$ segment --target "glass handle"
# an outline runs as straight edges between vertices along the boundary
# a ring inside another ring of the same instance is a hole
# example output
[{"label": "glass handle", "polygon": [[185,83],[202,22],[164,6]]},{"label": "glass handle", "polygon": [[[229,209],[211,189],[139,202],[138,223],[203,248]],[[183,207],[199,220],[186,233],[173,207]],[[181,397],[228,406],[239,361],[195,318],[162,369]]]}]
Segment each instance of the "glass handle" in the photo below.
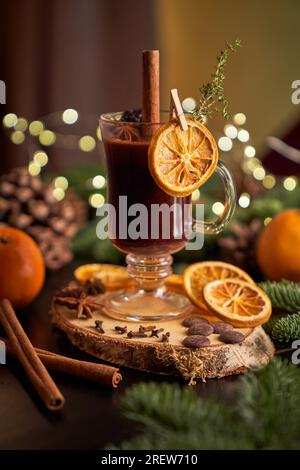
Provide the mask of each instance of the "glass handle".
[{"label": "glass handle", "polygon": [[223,213],[214,221],[205,222],[202,220],[193,219],[193,231],[202,233],[207,234],[217,234],[221,232],[224,228],[231,220],[233,216],[235,210],[236,204],[236,194],[235,185],[231,174],[223,162],[219,161],[215,171],[220,177],[223,183],[225,192],[225,196],[224,209]]}]

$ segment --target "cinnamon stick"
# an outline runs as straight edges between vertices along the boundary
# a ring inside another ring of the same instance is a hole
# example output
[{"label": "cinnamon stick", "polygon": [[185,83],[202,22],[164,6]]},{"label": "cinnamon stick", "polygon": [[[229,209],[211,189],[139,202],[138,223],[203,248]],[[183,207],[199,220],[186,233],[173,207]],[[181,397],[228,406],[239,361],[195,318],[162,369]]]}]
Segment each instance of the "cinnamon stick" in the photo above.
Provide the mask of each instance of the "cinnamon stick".
[{"label": "cinnamon stick", "polygon": [[[71,375],[98,383],[116,388],[122,379],[122,376],[118,368],[102,364],[78,360],[63,356],[52,352],[37,348],[34,348],[37,354],[47,369]],[[12,356],[16,356],[14,349],[11,343],[4,338],[0,338],[0,340],[5,342],[7,353]]]},{"label": "cinnamon stick", "polygon": [[40,397],[48,409],[52,411],[57,411],[62,409],[66,401],[39,358],[30,341],[17,318],[12,306],[9,300],[5,299],[0,302],[0,321],[10,340],[16,355],[22,364],[25,371],[30,381],[35,388]]},{"label": "cinnamon stick", "polygon": [[142,121],[145,123],[160,123],[160,107],[159,84],[159,50],[149,50],[147,51],[143,51],[143,98]]}]

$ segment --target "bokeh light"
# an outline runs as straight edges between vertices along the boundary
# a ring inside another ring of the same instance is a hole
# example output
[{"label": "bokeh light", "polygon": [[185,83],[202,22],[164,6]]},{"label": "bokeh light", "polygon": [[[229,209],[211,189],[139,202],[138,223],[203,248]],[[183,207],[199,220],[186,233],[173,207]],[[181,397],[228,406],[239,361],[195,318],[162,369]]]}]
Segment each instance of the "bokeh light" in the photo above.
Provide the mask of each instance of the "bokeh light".
[{"label": "bokeh light", "polygon": [[291,176],[286,178],[283,181],[283,187],[288,191],[292,191],[296,188],[297,184],[297,178]]},{"label": "bokeh light", "polygon": [[24,132],[26,131],[28,126],[28,122],[25,118],[21,117],[19,118],[18,118],[17,122],[14,126],[14,128],[16,131],[20,131]]},{"label": "bokeh light", "polygon": [[65,124],[71,125],[75,123],[77,121],[79,116],[77,111],[75,109],[69,108],[64,111],[62,115],[62,119]]},{"label": "bokeh light", "polygon": [[247,142],[249,140],[250,136],[248,131],[244,129],[241,129],[238,133],[238,140],[240,140],[240,142]]},{"label": "bokeh light", "polygon": [[196,107],[196,103],[195,99],[191,97],[186,97],[182,102],[182,106],[184,111],[188,113],[193,112]]},{"label": "bokeh light", "polygon": [[96,208],[100,207],[104,204],[105,200],[105,199],[103,195],[98,193],[93,193],[89,198],[89,204],[94,208]]},{"label": "bokeh light", "polygon": [[94,150],[96,146],[96,142],[94,138],[91,136],[88,135],[81,137],[79,141],[79,147],[81,150],[85,152],[89,152]]},{"label": "bokeh light", "polygon": [[23,143],[25,140],[25,134],[21,131],[14,131],[10,136],[10,138],[13,143],[18,145]]},{"label": "bokeh light", "polygon": [[198,201],[200,198],[200,190],[198,189],[196,189],[192,194],[191,196],[192,202]]},{"label": "bokeh light", "polygon": [[28,171],[31,176],[35,176],[39,175],[40,171],[41,171],[41,167],[33,161],[31,161],[28,166]]},{"label": "bokeh light", "polygon": [[236,127],[232,125],[226,125],[224,128],[224,132],[227,137],[231,139],[235,139],[237,137],[238,133],[238,131]]},{"label": "bokeh light", "polygon": [[254,147],[250,145],[247,145],[244,150],[244,154],[246,157],[251,158],[255,157],[256,151]]},{"label": "bokeh light", "polygon": [[239,126],[243,126],[246,122],[246,115],[243,113],[237,113],[233,116],[233,120],[235,124]]},{"label": "bokeh light", "polygon": [[219,138],[218,143],[218,147],[223,151],[230,151],[232,148],[233,144],[230,138],[225,136]]},{"label": "bokeh light", "polygon": [[52,193],[54,198],[58,201],[62,201],[64,199],[65,195],[65,191],[61,188],[55,188]]},{"label": "bokeh light", "polygon": [[48,157],[46,153],[47,152],[41,151],[36,151],[33,156],[33,159],[35,163],[42,167],[46,165],[48,162]]},{"label": "bokeh light", "polygon": [[7,113],[3,118],[3,126],[7,128],[11,128],[15,126],[17,124],[18,118],[16,114],[12,113]]},{"label": "bokeh light", "polygon": [[247,193],[242,193],[239,198],[238,203],[241,208],[247,208],[250,204],[250,195]]},{"label": "bokeh light", "polygon": [[276,182],[276,178],[272,175],[266,175],[262,183],[265,189],[271,189],[275,186]]},{"label": "bokeh light", "polygon": [[218,201],[216,202],[212,205],[212,212],[217,215],[219,215],[223,214],[224,210],[224,204],[221,202]]},{"label": "bokeh light", "polygon": [[66,191],[69,185],[67,178],[63,176],[59,176],[54,179],[54,184],[55,188],[58,188],[63,190]]},{"label": "bokeh light", "polygon": [[100,189],[104,188],[106,184],[106,180],[104,176],[100,175],[97,175],[93,178],[92,183],[94,188],[99,189]]},{"label": "bokeh light", "polygon": [[33,121],[32,121],[29,126],[29,132],[32,136],[36,136],[40,135],[40,134],[44,129],[44,125],[41,121],[37,120]]},{"label": "bokeh light", "polygon": [[253,177],[257,180],[263,180],[265,177],[266,173],[264,168],[262,167],[258,167],[254,169],[253,173]]},{"label": "bokeh light", "polygon": [[56,139],[56,136],[54,132],[49,130],[44,130],[40,133],[39,138],[39,140],[42,145],[46,146],[50,146],[54,144]]}]

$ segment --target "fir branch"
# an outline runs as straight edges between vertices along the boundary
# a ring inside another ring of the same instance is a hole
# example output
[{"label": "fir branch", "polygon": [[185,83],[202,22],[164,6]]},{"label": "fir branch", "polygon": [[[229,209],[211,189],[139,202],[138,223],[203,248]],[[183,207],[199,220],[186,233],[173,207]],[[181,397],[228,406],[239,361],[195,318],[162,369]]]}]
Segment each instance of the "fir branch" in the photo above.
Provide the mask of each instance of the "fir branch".
[{"label": "fir branch", "polygon": [[285,280],[280,281],[282,282],[274,282],[268,281],[260,283],[259,285],[267,294],[270,298],[272,302],[273,307],[285,310],[291,312],[300,311],[300,283],[297,283]]},{"label": "fir branch", "polygon": [[[178,384],[140,383],[127,390],[121,401],[122,409],[129,418],[143,425],[143,432],[136,438],[122,443],[117,447],[110,445],[108,449],[176,450],[201,449],[299,449],[300,425],[300,373],[296,366],[276,358],[272,360],[266,368],[256,373],[250,372],[241,378],[237,399],[232,405],[227,407],[222,404],[200,398],[192,391],[186,388],[180,388]],[[227,428],[231,432],[224,432]]]},{"label": "fir branch", "polygon": [[224,69],[229,59],[231,53],[235,52],[241,46],[241,42],[238,38],[232,43],[227,43],[225,49],[221,51],[217,58],[217,64],[215,72],[212,76],[212,81],[201,86],[200,90],[201,96],[198,104],[193,113],[193,118],[203,123],[206,118],[212,117],[214,111],[219,112],[221,111],[224,118],[228,119],[230,116],[227,109],[228,105],[228,101],[224,94],[224,81],[225,77],[224,73]]},{"label": "fir branch", "polygon": [[264,327],[267,333],[275,340],[281,342],[289,342],[300,338],[300,313],[293,313],[295,314],[290,314],[282,317],[278,319],[274,318],[269,320]]}]

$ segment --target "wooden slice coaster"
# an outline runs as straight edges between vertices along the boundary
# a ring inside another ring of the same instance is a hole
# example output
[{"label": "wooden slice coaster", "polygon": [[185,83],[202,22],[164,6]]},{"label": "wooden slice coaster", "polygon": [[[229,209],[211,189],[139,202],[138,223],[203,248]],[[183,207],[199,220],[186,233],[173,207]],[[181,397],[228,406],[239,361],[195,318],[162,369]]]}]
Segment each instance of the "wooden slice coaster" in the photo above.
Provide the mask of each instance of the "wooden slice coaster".
[{"label": "wooden slice coaster", "polygon": [[[138,338],[128,338],[126,333],[121,335],[115,330],[116,326],[127,327],[127,331],[138,331],[140,326],[150,326],[145,322],[124,322],[110,318],[103,311],[101,306],[106,294],[96,296],[100,306],[93,314],[93,318],[83,319],[77,319],[76,311],[54,301],[51,308],[53,323],[61,330],[66,333],[72,343],[80,349],[96,357],[114,364],[153,373],[180,376],[193,385],[198,378],[204,381],[208,378],[218,378],[243,372],[249,369],[256,369],[266,366],[275,353],[273,344],[261,326],[255,328],[233,329],[245,335],[245,340],[238,344],[226,344],[221,341],[219,333],[209,335],[210,345],[205,347],[191,348],[185,347],[182,342],[188,333],[188,328],[182,325],[183,318],[155,323],[156,328],[163,328],[158,337],[150,337],[151,332],[147,332],[148,337]],[[170,332],[169,343],[162,342],[162,335]],[[102,322],[103,334],[95,325],[95,321]],[[193,315],[203,316],[200,310],[194,309]],[[205,316],[210,322],[218,321],[215,317]]]}]

